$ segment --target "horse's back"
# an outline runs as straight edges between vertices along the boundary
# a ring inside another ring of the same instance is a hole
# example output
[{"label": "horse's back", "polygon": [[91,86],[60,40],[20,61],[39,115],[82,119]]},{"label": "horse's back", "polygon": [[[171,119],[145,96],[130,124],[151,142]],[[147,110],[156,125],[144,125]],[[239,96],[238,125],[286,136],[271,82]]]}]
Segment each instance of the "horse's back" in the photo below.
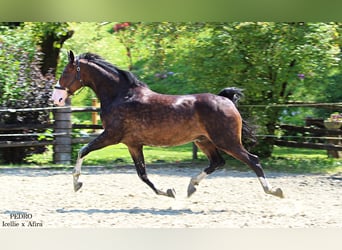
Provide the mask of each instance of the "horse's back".
[{"label": "horse's back", "polygon": [[145,95],[141,95],[133,100],[126,106],[130,108],[125,111],[126,123],[127,138],[141,141],[142,144],[160,146],[177,145],[192,141],[201,136],[209,137],[212,134],[226,130],[232,129],[232,126],[238,126],[236,120],[239,114],[232,102],[227,98],[211,94],[177,95],[164,95],[148,91]]},{"label": "horse's back", "polygon": [[157,124],[169,123],[173,121],[178,124],[186,123],[211,122],[211,120],[240,120],[240,115],[234,103],[228,98],[208,93],[181,95],[167,95],[156,93],[150,90],[149,90],[146,95],[141,95],[134,100],[135,104],[136,113],[138,117],[144,116],[147,119],[153,124],[154,120]]}]

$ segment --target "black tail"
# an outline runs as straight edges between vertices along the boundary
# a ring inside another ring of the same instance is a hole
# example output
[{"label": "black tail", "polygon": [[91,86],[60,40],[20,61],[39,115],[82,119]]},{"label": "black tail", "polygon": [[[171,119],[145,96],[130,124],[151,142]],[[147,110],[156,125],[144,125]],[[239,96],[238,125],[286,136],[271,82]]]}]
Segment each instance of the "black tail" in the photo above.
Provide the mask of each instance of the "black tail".
[{"label": "black tail", "polygon": [[[249,148],[254,146],[256,144],[257,140],[255,134],[254,128],[252,127],[243,119],[242,122],[242,137],[244,142],[243,142],[246,147],[247,144]],[[242,92],[243,90],[239,88],[233,87],[227,87],[229,88],[225,88],[218,93],[219,96],[222,96],[227,98],[231,100],[237,108],[238,102],[244,95]]]},{"label": "black tail", "polygon": [[220,96],[221,96],[225,97],[229,99],[237,106],[239,99],[243,97],[245,95],[241,92],[244,90],[234,87],[229,87],[221,90],[218,94]]}]

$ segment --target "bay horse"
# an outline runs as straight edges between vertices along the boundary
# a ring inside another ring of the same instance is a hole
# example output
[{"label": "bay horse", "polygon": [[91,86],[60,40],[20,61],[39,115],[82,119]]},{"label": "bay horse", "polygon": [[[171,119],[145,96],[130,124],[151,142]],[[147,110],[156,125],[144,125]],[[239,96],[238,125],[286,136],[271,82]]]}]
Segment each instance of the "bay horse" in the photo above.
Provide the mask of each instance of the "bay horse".
[{"label": "bay horse", "polygon": [[73,95],[78,89],[87,86],[94,91],[101,103],[101,110],[100,115],[104,130],[98,137],[80,149],[73,173],[73,181],[75,193],[81,188],[83,183],[79,181],[83,159],[86,155],[92,151],[111,145],[122,143],[126,145],[133,160],[138,175],[156,194],[175,198],[175,189],[169,189],[163,191],[157,188],[148,178],[143,153],[143,146],[173,146],[193,142],[202,150],[209,160],[209,166],[198,175],[191,178],[187,192],[189,198],[196,191],[196,187],[207,176],[226,163],[219,152],[222,151],[245,163],[254,171],[266,193],[283,198],[283,191],[279,188],[272,188],[265,176],[264,172],[257,156],[250,153],[243,146],[241,140],[242,131],[245,125],[236,106],[236,102],[243,93],[237,88],[226,88],[217,95],[208,93],[183,95],[168,95],[156,93],[129,71],[122,70],[95,54],[89,53],[82,54],[75,58],[74,54],[71,50],[68,54],[69,61],[54,89],[52,96],[54,103],[60,106],[65,105],[65,101],[69,95]]}]

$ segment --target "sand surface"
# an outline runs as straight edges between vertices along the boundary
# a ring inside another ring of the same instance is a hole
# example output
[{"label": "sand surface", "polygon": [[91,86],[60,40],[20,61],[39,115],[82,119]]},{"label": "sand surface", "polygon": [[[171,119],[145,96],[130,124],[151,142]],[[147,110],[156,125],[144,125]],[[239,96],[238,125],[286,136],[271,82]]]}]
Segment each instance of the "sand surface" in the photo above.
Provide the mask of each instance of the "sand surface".
[{"label": "sand surface", "polygon": [[[175,199],[155,195],[153,191],[139,179],[133,166],[107,169],[102,167],[83,167],[80,179],[84,184],[81,190],[75,194],[73,190],[71,170],[0,168],[0,224],[0,229],[19,227],[62,228],[77,228],[81,227],[90,228],[273,228],[342,228],[342,175],[303,175],[267,172],[268,181],[275,187],[281,187],[287,198],[281,199],[265,194],[253,172],[242,172],[223,169],[216,172],[202,181],[194,195],[190,199],[186,197],[187,187],[191,177],[200,173],[202,168],[193,167],[155,166],[148,169],[149,179],[160,189],[174,188],[177,193]],[[12,218],[18,213],[28,213],[30,218]]]}]

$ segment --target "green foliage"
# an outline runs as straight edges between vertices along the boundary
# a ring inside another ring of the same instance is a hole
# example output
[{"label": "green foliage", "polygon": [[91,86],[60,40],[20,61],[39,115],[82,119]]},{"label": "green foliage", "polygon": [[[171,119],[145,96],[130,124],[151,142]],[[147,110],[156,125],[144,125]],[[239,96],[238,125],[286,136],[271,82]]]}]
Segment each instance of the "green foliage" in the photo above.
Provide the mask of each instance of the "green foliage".
[{"label": "green foliage", "polygon": [[[1,27],[0,38],[0,107],[16,109],[21,108],[26,108],[45,107],[49,105],[49,100],[51,93],[52,85],[55,81],[53,76],[48,74],[44,77],[40,72],[41,56],[37,50],[33,38],[33,34],[31,29],[24,26],[13,30],[6,27]],[[49,113],[45,111],[34,111],[30,112],[0,112],[0,124],[22,125],[29,124],[43,124],[49,122]],[[0,153],[0,157],[6,162],[18,163],[23,161],[27,155],[44,151],[44,147],[20,147],[18,148],[10,148],[2,149]],[[1,137],[2,140],[12,140],[16,141],[40,139],[34,136],[30,137],[26,136],[25,139],[18,137]],[[16,131],[6,131],[6,133],[15,133],[34,132],[32,131]],[[43,131],[34,131],[38,133]]]},{"label": "green foliage", "polygon": [[[228,84],[245,87],[253,98],[246,98],[246,103],[256,104],[261,103],[284,103],[290,100],[302,98],[305,90],[306,97],[305,101],[314,99],[319,92],[323,89],[326,78],[339,63],[339,47],[337,43],[338,32],[336,24],[317,23],[134,23],[127,29],[114,33],[124,45],[131,48],[134,65],[134,69],[141,78],[151,81],[150,85],[158,87],[159,83],[163,82],[171,88],[168,92],[173,92],[172,84],[181,85],[189,85],[186,90],[192,89],[192,92],[204,91],[217,92]],[[156,78],[156,73],[166,73],[171,71],[175,73],[172,77]],[[125,33],[131,39],[120,39]],[[178,93],[183,89],[176,88]]]},{"label": "green foliage", "polygon": [[[1,27],[0,40],[0,60],[1,64],[0,71],[0,103],[4,100],[14,100],[21,95],[22,96],[25,90],[24,89],[16,88],[16,84],[19,79],[22,75],[26,73],[24,69],[25,66],[20,62],[20,58],[22,57],[29,61],[33,58],[35,52],[34,45],[31,39],[32,34],[28,29],[27,33],[21,28],[14,30],[8,28],[4,26],[5,27]],[[16,73],[21,69],[21,74]],[[25,85],[26,83],[22,83]]]},{"label": "green foliage", "polygon": [[[36,43],[36,44],[40,44],[41,43],[43,38],[51,35],[57,38],[63,36],[65,36],[69,31],[69,27],[68,23],[54,22],[27,22],[29,23],[25,23],[26,28],[32,31],[32,41]],[[54,46],[56,47],[60,47],[60,43],[55,43]]]}]

